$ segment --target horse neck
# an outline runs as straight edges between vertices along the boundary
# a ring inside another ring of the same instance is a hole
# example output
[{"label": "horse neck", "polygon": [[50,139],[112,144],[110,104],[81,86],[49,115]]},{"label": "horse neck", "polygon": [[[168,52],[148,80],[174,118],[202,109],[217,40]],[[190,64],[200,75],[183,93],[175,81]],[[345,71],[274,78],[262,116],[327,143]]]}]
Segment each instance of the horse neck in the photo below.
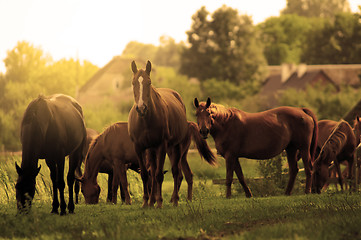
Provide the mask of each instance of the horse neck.
[{"label": "horse neck", "polygon": [[229,109],[222,106],[221,105],[220,111],[214,112],[212,112],[214,122],[210,130],[210,134],[211,134],[213,138],[217,138],[218,136],[222,136],[228,133],[224,130],[228,127],[228,123],[233,120],[233,119],[236,115],[237,114],[244,115],[245,113],[239,110],[236,110],[240,112],[235,112],[235,109]]},{"label": "horse neck", "polygon": [[85,162],[85,166],[84,173],[83,175],[84,179],[89,180],[96,182],[97,177],[103,158],[101,153],[101,149],[98,142],[99,138],[100,137],[98,137],[91,146],[86,157]]},{"label": "horse neck", "polygon": [[164,106],[164,101],[161,96],[156,89],[152,86],[150,90],[150,97],[148,105],[148,109],[147,113],[145,117],[147,120],[147,122],[155,122],[153,121],[159,122],[164,121],[164,117],[165,111]]}]

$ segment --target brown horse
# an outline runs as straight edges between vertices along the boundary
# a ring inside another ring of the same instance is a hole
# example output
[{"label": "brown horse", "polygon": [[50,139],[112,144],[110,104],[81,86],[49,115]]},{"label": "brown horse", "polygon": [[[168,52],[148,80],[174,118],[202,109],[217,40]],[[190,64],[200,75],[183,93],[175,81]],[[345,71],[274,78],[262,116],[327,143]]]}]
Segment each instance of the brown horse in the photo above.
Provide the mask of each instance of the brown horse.
[{"label": "brown horse", "polygon": [[138,164],[138,160],[134,148],[133,144],[128,135],[128,126],[126,122],[119,122],[114,124],[113,124],[106,129],[97,137],[94,140],[91,144],[85,161],[84,174],[80,180],[81,182],[81,190],[87,204],[93,204],[98,203],[100,191],[100,187],[97,183],[97,175],[102,168],[106,167],[107,172],[112,172],[113,176],[111,184],[112,188],[110,191],[112,195],[110,199],[113,203],[117,203],[117,190],[120,182],[125,193],[125,203],[130,204],[131,202],[128,187],[127,177],[126,176],[127,164]]},{"label": "brown horse", "polygon": [[[99,133],[95,130],[90,128],[86,128],[87,138],[86,137],[86,142],[83,147],[82,155],[82,159],[79,163],[76,169],[76,177],[78,177],[82,176],[81,167],[82,164],[85,158],[90,146],[91,142],[97,137]],[[75,190],[75,203],[78,204],[79,200],[79,189],[80,191],[79,185],[79,181],[75,181],[74,192]],[[109,172],[108,182],[111,181],[112,175],[112,171],[110,174]],[[109,199],[109,194],[108,197]]]},{"label": "brown horse", "polygon": [[69,213],[73,213],[75,208],[73,200],[73,195],[74,173],[79,161],[81,161],[83,146],[86,140],[86,131],[83,119],[82,107],[74,99],[65,95],[58,94],[46,97],[40,96],[31,102],[25,111],[21,126],[22,159],[21,168],[16,164],[16,169],[19,176],[16,185],[16,192],[17,206],[19,211],[28,210],[27,206],[30,206],[35,193],[36,177],[40,170],[37,166],[38,164],[38,159],[45,159],[50,171],[50,175],[53,185],[53,194],[52,213],[58,213],[59,204],[58,197],[58,190],[60,195],[60,215],[66,214],[66,204],[64,198],[64,190],[65,186],[64,177],[64,170],[65,156],[69,155],[69,169],[67,177],[67,182],[69,190],[69,200],[68,207]]},{"label": "brown horse", "polygon": [[[321,147],[320,152],[314,164],[313,175],[313,191],[319,193],[327,182],[331,173],[329,167],[334,163],[341,189],[343,190],[343,179],[340,167],[340,163],[347,161],[349,167],[347,177],[352,178],[352,165],[357,144],[360,142],[360,135],[356,137],[352,128],[346,121],[337,122],[330,120],[322,120],[318,122],[319,130],[319,136],[318,147]],[[360,123],[358,118],[356,118],[354,126],[355,126],[355,132],[360,130]]]},{"label": "brown horse", "polygon": [[226,182],[227,188],[226,197],[231,198],[231,186],[233,178],[233,171],[235,171],[247,197],[251,197],[252,194],[245,182],[243,174],[238,158],[243,157],[255,159],[269,159],[279,154],[286,149],[289,167],[289,181],[285,194],[290,195],[298,172],[297,157],[297,150],[301,154],[305,168],[306,178],[306,188],[305,192],[309,193],[311,189],[311,165],[316,147],[318,131],[316,117],[310,110],[303,108],[285,107],[281,107],[258,113],[250,113],[244,112],[235,108],[227,108],[218,104],[211,104],[211,100],[209,97],[206,102],[199,103],[196,97],[194,103],[196,110],[196,115],[201,134],[206,139],[209,133],[214,139],[217,151],[226,161]]},{"label": "brown horse", "polygon": [[[187,139],[189,128],[186,116],[186,110],[184,104],[180,95],[173,90],[164,88],[154,88],[151,84],[150,74],[151,70],[151,64],[148,60],[145,70],[138,70],[134,60],[131,65],[133,73],[132,85],[135,103],[130,111],[128,119],[128,129],[131,139],[135,145],[135,149],[139,159],[139,163],[143,184],[143,207],[148,206],[153,206],[156,201],[158,207],[162,207],[163,198],[161,193],[163,180],[163,169],[166,152],[170,158],[174,183],[174,189],[171,200],[175,206],[178,205],[179,196],[178,192],[180,184],[179,181],[180,170],[179,165],[180,160],[187,150],[183,146]],[[146,167],[145,151],[149,149],[150,178],[151,176],[152,187],[150,199],[147,186],[148,182],[148,173]],[[210,163],[214,163],[215,157],[211,152],[206,155],[205,159]]]},{"label": "brown horse", "polygon": [[[113,193],[110,199],[113,203],[117,203],[117,189],[119,182],[117,179],[121,181],[121,191],[124,196],[127,204],[131,204],[128,200],[130,199],[129,191],[125,191],[122,189],[127,189],[123,185],[127,186],[127,183],[122,184],[122,179],[126,181],[126,171],[122,172],[115,169],[113,170],[113,166],[121,165],[123,164],[131,169],[138,172],[139,166],[138,161],[138,157],[135,151],[133,142],[131,140],[128,134],[128,124],[125,122],[118,122],[109,127],[93,141],[89,150],[85,164],[85,170],[84,175],[80,180],[82,183],[82,192],[85,198],[86,204],[98,204],[100,189],[97,183],[97,175],[101,170],[104,165],[109,166],[115,174],[114,178],[116,182],[112,182],[113,189],[107,190]],[[188,200],[192,200],[192,195],[193,175],[187,161],[187,151],[182,156],[180,168],[184,174],[188,185]],[[188,121],[189,129],[188,140],[182,148],[189,150],[191,136],[197,135],[198,131],[197,124]],[[181,183],[183,177],[180,173],[180,178],[179,183]],[[148,185],[148,191],[152,187]]]}]

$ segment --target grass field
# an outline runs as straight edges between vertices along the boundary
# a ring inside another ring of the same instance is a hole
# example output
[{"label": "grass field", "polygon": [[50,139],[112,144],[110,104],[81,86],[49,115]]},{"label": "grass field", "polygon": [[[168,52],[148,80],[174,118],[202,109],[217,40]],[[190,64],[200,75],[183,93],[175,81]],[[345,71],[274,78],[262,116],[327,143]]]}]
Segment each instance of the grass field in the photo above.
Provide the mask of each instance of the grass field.
[{"label": "grass field", "polygon": [[[80,204],[76,206],[75,214],[60,216],[50,214],[51,206],[51,186],[49,178],[49,172],[43,160],[39,160],[42,167],[41,174],[37,179],[37,191],[30,214],[26,215],[17,215],[14,186],[16,180],[15,161],[20,162],[20,156],[2,156],[0,160],[0,238],[23,239],[174,239],[310,239],[361,239],[361,193],[342,193],[331,191],[318,195],[304,195],[302,183],[298,182],[295,187],[293,196],[283,196],[281,191],[272,191],[271,183],[265,182],[261,183],[248,180],[254,197],[250,199],[245,198],[239,184],[233,184],[233,199],[225,199],[225,186],[212,184],[211,178],[225,178],[224,164],[221,159],[219,168],[212,168],[195,156],[190,156],[189,161],[192,169],[195,174],[194,193],[194,198],[192,202],[186,202],[186,183],[182,184],[179,207],[174,207],[169,203],[173,186],[171,173],[166,174],[163,191],[164,206],[161,210],[152,208],[142,209],[141,204],[142,196],[141,181],[138,174],[128,171],[128,176],[133,204],[129,206],[121,204],[114,205],[106,203],[106,178],[102,173],[99,177],[99,181],[102,188],[101,199],[99,205],[85,205],[82,198]],[[247,160],[242,160],[242,167],[247,177],[257,177],[257,161]]]}]

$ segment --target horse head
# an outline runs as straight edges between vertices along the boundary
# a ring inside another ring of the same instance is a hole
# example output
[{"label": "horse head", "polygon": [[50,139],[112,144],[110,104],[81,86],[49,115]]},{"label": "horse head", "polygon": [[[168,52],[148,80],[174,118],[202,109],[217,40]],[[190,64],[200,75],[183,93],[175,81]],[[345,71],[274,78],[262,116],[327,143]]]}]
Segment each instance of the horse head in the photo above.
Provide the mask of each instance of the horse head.
[{"label": "horse head", "polygon": [[321,152],[315,161],[313,166],[313,170],[312,177],[313,175],[312,186],[312,192],[315,193],[321,193],[321,191],[324,186],[328,181],[330,173],[329,170],[329,165],[326,161],[322,161],[324,160],[328,157],[325,153],[327,152],[322,151]]},{"label": "horse head", "polygon": [[88,180],[83,177],[77,180],[81,182],[81,191],[84,197],[86,204],[97,204],[99,200],[100,192],[101,190],[98,184],[96,182],[95,184]]},{"label": "horse head", "polygon": [[143,69],[138,70],[134,60],[131,65],[131,66],[133,73],[132,86],[134,97],[136,108],[136,110],[141,117],[145,116],[146,113],[149,105],[150,100],[151,86],[150,71],[151,73],[151,63],[149,60],[147,63],[145,72]]},{"label": "horse head", "polygon": [[360,142],[361,134],[361,120],[359,116],[356,116],[355,120],[354,121],[354,131],[356,139],[356,145],[358,146]]},{"label": "horse head", "polygon": [[30,209],[32,200],[34,197],[35,193],[36,177],[38,174],[40,170],[41,166],[34,171],[32,172],[26,171],[21,168],[15,163],[16,168],[18,175],[18,179],[15,187],[16,189],[16,196],[18,212],[21,213],[27,213]]},{"label": "horse head", "polygon": [[196,108],[196,113],[197,121],[200,131],[201,136],[205,139],[207,138],[214,121],[213,117],[212,116],[210,108],[209,108],[211,104],[211,100],[208,96],[206,104],[203,102],[199,103],[197,98],[194,99],[194,105]]}]

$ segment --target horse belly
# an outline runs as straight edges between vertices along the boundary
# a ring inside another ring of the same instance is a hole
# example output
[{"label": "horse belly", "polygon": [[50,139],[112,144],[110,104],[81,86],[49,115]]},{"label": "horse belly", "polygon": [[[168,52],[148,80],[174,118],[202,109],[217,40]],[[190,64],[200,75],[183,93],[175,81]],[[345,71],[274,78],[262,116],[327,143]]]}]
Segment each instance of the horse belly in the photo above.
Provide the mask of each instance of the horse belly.
[{"label": "horse belly", "polygon": [[244,157],[254,159],[269,159],[274,157],[278,155],[286,148],[289,143],[289,141],[287,137],[283,137],[277,141],[270,139],[270,140],[259,138],[258,141],[246,141],[243,147],[239,148],[240,150],[240,157]]}]

